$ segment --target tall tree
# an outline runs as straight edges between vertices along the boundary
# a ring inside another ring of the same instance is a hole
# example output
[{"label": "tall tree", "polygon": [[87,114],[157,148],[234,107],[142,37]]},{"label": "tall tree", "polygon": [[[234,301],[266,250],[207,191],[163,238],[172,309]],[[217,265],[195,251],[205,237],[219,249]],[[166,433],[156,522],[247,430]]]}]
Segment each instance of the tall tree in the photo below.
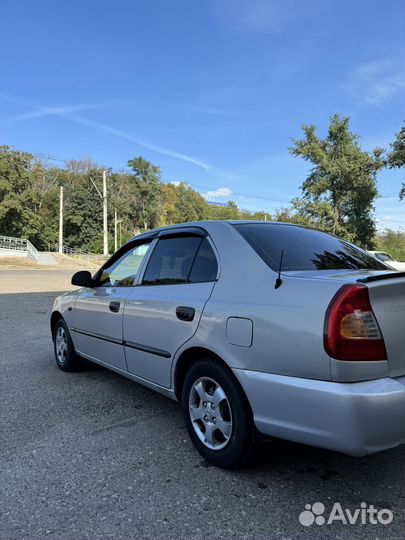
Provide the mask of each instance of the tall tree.
[{"label": "tall tree", "polygon": [[387,252],[396,260],[401,261],[405,261],[405,236],[404,232],[385,229],[385,232],[379,232],[376,237],[376,248],[382,251]]},{"label": "tall tree", "polygon": [[303,220],[325,230],[344,237],[365,247],[371,246],[376,229],[372,213],[374,208],[373,204],[378,194],[375,174],[385,165],[382,158],[383,150],[378,147],[369,153],[361,149],[357,136],[351,132],[349,126],[350,118],[335,114],[331,119],[327,135],[324,139],[317,137],[315,125],[303,125],[304,138],[300,140],[293,139],[293,145],[289,150],[293,156],[301,157],[313,165],[302,186],[303,198],[293,201],[293,206]]},{"label": "tall tree", "polygon": [[[0,146],[0,230],[3,235],[29,238],[38,248],[45,248],[49,240],[49,229],[46,222],[47,218],[52,221],[52,200],[55,192],[50,188],[55,187],[54,175],[30,154],[25,152],[21,152],[7,146]],[[48,204],[45,207],[45,200]]]},{"label": "tall tree", "polygon": [[228,201],[226,206],[218,206],[214,204],[209,206],[209,218],[213,220],[235,220],[240,219],[240,212],[237,204],[232,201]]},{"label": "tall tree", "polygon": [[185,183],[181,183],[177,185],[171,183],[163,185],[163,210],[161,220],[162,225],[202,220],[208,215],[208,205],[205,199],[197,192]]},{"label": "tall tree", "polygon": [[[103,208],[101,195],[102,189],[102,170],[88,160],[70,161],[61,175],[61,181],[65,189],[64,202],[64,244],[69,247],[76,248],[78,247],[90,251],[101,252],[103,233]],[[112,222],[111,207],[109,217],[110,231]]]},{"label": "tall tree", "polygon": [[128,165],[134,173],[133,177],[135,189],[137,196],[136,206],[137,216],[141,226],[145,229],[152,228],[157,225],[159,219],[159,215],[162,199],[161,173],[160,168],[154,165],[142,157],[137,157],[128,161]]},{"label": "tall tree", "polygon": [[[396,135],[395,141],[391,145],[391,150],[388,155],[387,163],[390,168],[401,168],[405,167],[405,125]],[[405,198],[405,182],[403,182],[401,190],[399,196],[401,200]]]}]

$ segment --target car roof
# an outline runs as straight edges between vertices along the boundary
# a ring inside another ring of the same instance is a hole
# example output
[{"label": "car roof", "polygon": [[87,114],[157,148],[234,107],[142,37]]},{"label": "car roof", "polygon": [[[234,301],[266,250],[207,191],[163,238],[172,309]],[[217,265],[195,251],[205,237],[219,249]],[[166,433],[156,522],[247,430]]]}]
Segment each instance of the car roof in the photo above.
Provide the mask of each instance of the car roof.
[{"label": "car roof", "polygon": [[146,238],[151,235],[155,235],[162,231],[173,230],[180,228],[195,227],[207,228],[209,230],[214,225],[222,224],[223,225],[254,224],[262,224],[270,226],[286,226],[308,228],[297,224],[285,222],[264,221],[254,220],[207,220],[203,221],[186,222],[170,225],[153,229],[132,237],[129,242],[135,239]]}]

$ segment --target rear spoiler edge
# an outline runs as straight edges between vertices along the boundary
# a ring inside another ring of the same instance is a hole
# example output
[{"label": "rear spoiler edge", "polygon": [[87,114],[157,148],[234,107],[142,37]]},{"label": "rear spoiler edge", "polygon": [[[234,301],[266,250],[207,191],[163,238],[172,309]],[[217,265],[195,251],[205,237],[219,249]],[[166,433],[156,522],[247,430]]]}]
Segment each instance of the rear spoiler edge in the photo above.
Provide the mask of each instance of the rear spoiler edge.
[{"label": "rear spoiler edge", "polygon": [[356,281],[362,283],[366,283],[387,279],[405,277],[405,272],[402,272],[399,271],[395,272],[391,272],[384,274],[375,275],[357,279]]}]

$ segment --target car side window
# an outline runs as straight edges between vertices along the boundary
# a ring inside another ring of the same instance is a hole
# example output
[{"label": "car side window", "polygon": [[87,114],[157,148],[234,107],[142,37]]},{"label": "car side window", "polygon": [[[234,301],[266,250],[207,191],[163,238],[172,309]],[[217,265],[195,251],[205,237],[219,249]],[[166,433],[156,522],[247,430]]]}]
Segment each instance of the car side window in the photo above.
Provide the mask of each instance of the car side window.
[{"label": "car side window", "polygon": [[156,285],[183,284],[188,282],[192,266],[203,238],[196,236],[182,236],[184,237],[160,238],[152,254],[145,272],[142,285]]},{"label": "car side window", "polygon": [[199,250],[193,264],[189,278],[190,283],[208,282],[216,280],[218,271],[218,263],[214,252],[207,238],[204,238],[201,243]]},{"label": "car side window", "polygon": [[102,272],[100,278],[100,285],[106,287],[132,287],[133,285],[141,264],[148,251],[150,246],[150,242],[144,243],[130,249],[117,260],[109,266],[105,267]]},{"label": "car side window", "polygon": [[145,285],[163,285],[208,282],[216,280],[218,269],[218,265],[216,257],[212,248],[207,238],[192,236],[182,236],[184,237],[166,238],[160,239],[155,248],[151,256],[146,269],[142,284]]}]

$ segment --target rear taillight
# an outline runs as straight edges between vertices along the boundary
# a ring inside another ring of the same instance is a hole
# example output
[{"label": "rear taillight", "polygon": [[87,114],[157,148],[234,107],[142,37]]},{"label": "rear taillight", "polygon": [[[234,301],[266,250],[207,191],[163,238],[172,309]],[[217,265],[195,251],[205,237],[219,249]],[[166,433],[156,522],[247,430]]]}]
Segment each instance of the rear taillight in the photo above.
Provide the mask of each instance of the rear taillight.
[{"label": "rear taillight", "polygon": [[324,347],[330,357],[340,360],[385,360],[387,356],[384,342],[381,332],[370,303],[367,286],[362,285],[344,285],[336,294],[328,307],[325,320],[324,335]]}]

